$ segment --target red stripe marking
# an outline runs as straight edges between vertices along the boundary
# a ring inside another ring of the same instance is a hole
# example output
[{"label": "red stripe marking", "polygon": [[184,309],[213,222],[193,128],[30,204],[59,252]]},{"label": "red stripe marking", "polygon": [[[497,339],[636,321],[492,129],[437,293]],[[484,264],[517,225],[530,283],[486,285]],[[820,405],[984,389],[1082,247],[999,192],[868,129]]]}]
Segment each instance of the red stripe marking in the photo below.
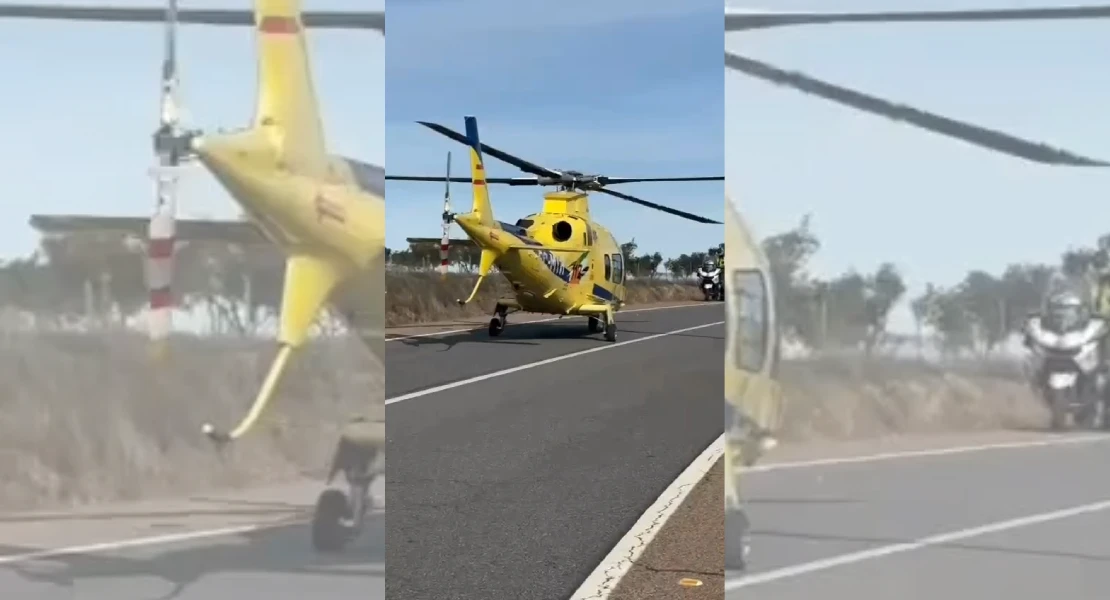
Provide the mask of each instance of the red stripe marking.
[{"label": "red stripe marking", "polygon": [[258,28],[262,33],[270,34],[289,35],[299,33],[300,29],[300,25],[294,17],[278,16],[265,16],[259,24]]},{"label": "red stripe marking", "polygon": [[474,185],[482,186],[486,185],[486,181],[483,179],[474,179],[472,180]]},{"label": "red stripe marking", "polygon": [[150,308],[155,309],[166,308],[173,305],[173,297],[171,289],[169,287],[165,288],[154,289],[150,290]]},{"label": "red stripe marking", "polygon": [[172,258],[175,244],[174,238],[149,239],[148,252],[148,257],[152,259],[157,259]]}]

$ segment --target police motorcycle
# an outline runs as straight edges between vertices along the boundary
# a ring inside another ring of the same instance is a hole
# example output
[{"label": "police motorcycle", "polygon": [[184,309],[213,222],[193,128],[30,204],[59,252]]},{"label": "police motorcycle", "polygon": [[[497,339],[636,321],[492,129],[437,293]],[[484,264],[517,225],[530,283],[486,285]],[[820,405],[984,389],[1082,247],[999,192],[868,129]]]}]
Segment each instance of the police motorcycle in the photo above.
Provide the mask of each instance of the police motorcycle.
[{"label": "police motorcycle", "polygon": [[1107,374],[1102,355],[1102,343],[1110,329],[1110,324],[1103,318],[1091,315],[1083,294],[1072,289],[1062,289],[1051,293],[1046,299],[1044,311],[1028,316],[1024,328],[1024,344],[1031,352],[1031,377],[1033,385],[1041,394],[1051,413],[1051,428],[1058,431],[1079,424],[1090,428],[1102,429],[1107,427]]},{"label": "police motorcycle", "polygon": [[702,266],[697,269],[696,274],[698,278],[700,287],[703,292],[706,301],[716,300],[720,301],[724,301],[724,293],[723,284],[721,280],[721,270],[713,260],[707,259]]},{"label": "police motorcycle", "polygon": [[[384,423],[372,422],[362,417],[357,417],[350,422],[337,447],[326,482],[327,487],[318,498],[312,521],[312,541],[316,550],[322,552],[338,552],[361,534],[372,504],[370,490],[373,480],[384,473],[382,449],[384,442]],[[340,472],[345,477],[349,492],[330,487]]]}]

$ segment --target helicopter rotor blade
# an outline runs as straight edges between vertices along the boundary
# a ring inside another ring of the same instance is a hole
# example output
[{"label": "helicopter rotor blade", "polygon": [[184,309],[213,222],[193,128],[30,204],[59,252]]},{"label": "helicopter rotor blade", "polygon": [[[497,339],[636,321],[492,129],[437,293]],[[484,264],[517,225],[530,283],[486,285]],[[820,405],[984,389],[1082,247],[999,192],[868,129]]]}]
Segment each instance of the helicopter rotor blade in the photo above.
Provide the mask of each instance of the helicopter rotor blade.
[{"label": "helicopter rotor blade", "polygon": [[[562,177],[562,173],[543,167],[489,146],[484,143],[480,143],[482,152],[518,168],[525,172],[541,177],[557,179]],[[438,124],[422,121],[416,122],[455,141],[469,145],[466,137],[460,133]]]},{"label": "helicopter rotor blade", "polygon": [[[46,5],[12,4],[0,4],[0,18],[125,22],[164,22],[167,16],[163,7],[78,6],[64,4]],[[302,13],[302,23],[309,28],[356,29],[370,29],[385,33],[385,16],[383,11],[307,11]],[[178,11],[178,22],[184,24],[235,26],[255,26],[255,18],[252,10],[210,9],[184,9]]]},{"label": "helicopter rotor blade", "polygon": [[647,207],[651,208],[700,223],[711,224],[722,224],[722,222],[710,219],[662,205],[643,200],[639,198],[622,193],[598,187],[588,191],[602,193],[619,198]]},{"label": "helicopter rotor blade", "polygon": [[[448,177],[412,176],[386,175],[385,180],[410,181],[418,181],[422,182],[429,181],[441,182],[446,181],[462,183],[472,183],[472,177]],[[527,185],[539,185],[539,180],[535,178],[485,178],[486,184]]]},{"label": "helicopter rotor blade", "polygon": [[1043,164],[1071,166],[1110,166],[1110,162],[1094,159],[1041,143],[1030,141],[996,130],[953,119],[826,82],[798,72],[789,72],[766,63],[726,52],[725,63],[727,67],[769,82],[790,87],[858,110],[912,124],[917,127],[988,149]]},{"label": "helicopter rotor blade", "polygon": [[725,31],[745,31],[797,25],[824,25],[858,23],[968,23],[973,22],[1084,19],[1101,19],[1110,17],[1110,5],[1093,5],[1032,8],[910,11],[842,12],[799,11],[791,12],[725,10]]},{"label": "helicopter rotor blade", "polygon": [[598,184],[605,186],[630,183],[647,182],[680,182],[703,181],[722,181],[726,178],[722,176],[694,177],[675,177],[653,178],[625,178],[600,176],[596,179]]}]

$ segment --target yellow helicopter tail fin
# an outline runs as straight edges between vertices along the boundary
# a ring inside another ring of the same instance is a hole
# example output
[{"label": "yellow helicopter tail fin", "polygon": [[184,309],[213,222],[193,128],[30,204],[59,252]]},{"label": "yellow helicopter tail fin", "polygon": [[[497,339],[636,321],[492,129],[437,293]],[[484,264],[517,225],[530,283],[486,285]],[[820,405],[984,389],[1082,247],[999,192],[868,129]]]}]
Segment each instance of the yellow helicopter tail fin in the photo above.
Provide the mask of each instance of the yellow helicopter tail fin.
[{"label": "yellow helicopter tail fin", "polygon": [[310,68],[300,0],[254,0],[258,58],[258,92],[255,125],[271,132],[282,159],[286,164],[310,175],[324,174],[327,167],[325,140]]},{"label": "yellow helicopter tail fin", "polygon": [[487,185],[476,118],[472,116],[465,116],[465,124],[467,142],[470,147],[473,199],[473,212],[478,215],[483,225],[491,225],[495,223],[489,198]]}]

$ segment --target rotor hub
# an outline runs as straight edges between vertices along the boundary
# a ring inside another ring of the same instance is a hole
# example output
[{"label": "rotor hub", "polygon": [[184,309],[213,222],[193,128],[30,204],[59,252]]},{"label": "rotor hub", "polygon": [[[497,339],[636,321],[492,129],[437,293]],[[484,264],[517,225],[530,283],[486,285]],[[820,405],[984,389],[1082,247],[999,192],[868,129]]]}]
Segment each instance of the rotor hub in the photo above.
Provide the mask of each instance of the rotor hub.
[{"label": "rotor hub", "polygon": [[154,151],[157,156],[170,158],[171,162],[187,158],[193,155],[193,142],[199,135],[200,131],[180,131],[168,124],[157,129],[153,135],[153,141]]}]

